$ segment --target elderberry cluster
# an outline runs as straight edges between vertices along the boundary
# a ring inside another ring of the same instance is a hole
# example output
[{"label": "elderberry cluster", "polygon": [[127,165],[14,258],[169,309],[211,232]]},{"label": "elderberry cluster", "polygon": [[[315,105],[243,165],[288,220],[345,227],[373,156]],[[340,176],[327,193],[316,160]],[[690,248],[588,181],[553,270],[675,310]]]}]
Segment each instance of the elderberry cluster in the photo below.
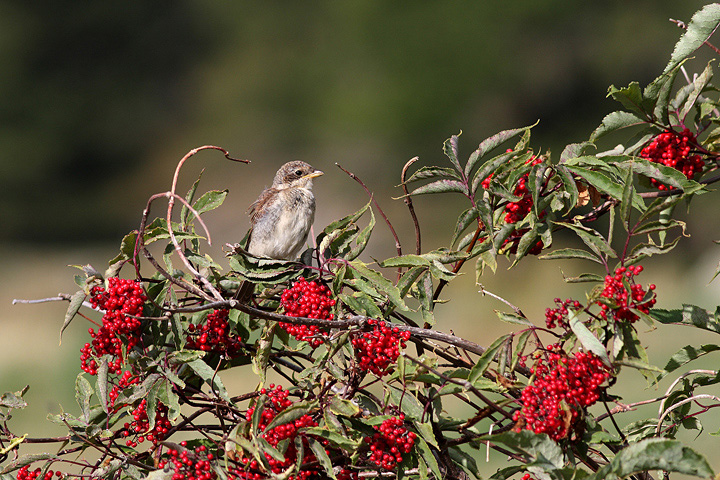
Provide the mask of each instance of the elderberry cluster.
[{"label": "elderberry cluster", "polygon": [[230,327],[228,321],[229,310],[226,309],[216,310],[209,314],[203,323],[199,325],[188,324],[187,348],[192,349],[223,354],[230,356],[235,356],[242,350],[242,344],[236,336],[230,333]]},{"label": "elderberry cluster", "polygon": [[[259,424],[259,429],[262,433],[261,435],[271,446],[276,447],[280,442],[287,440],[288,447],[284,454],[284,461],[277,460],[266,453],[265,456],[272,473],[279,475],[297,463],[298,454],[295,440],[300,435],[297,430],[307,427],[317,426],[318,423],[306,414],[290,422],[276,426],[268,431],[266,428],[278,414],[293,405],[292,401],[288,399],[289,392],[278,385],[270,384],[268,389],[261,389],[260,393],[268,397],[263,407]],[[304,480],[320,473],[317,469],[304,467],[295,475],[290,476],[288,480]],[[309,463],[316,462],[316,458],[311,452],[306,438],[301,437],[304,452],[303,463]],[[257,473],[261,467],[257,460],[245,458],[240,461],[245,464],[245,472]],[[247,421],[251,420],[256,407],[250,407],[246,414]]]},{"label": "elderberry cluster", "polygon": [[356,334],[351,340],[360,369],[364,371],[369,371],[380,377],[389,372],[397,361],[401,348],[405,348],[407,340],[411,337],[409,331],[400,331],[398,327],[393,327],[383,321],[371,319],[366,322],[373,327],[371,331],[365,331],[360,334]]},{"label": "elderberry cluster", "polygon": [[414,432],[408,431],[404,424],[404,414],[401,414],[397,417],[392,417],[384,421],[379,426],[375,426],[376,432],[372,437],[366,437],[365,441],[369,444],[370,454],[369,460],[379,467],[386,470],[393,470],[397,464],[402,462],[403,456],[411,451],[415,443],[416,435]]},{"label": "elderberry cluster", "polygon": [[[195,448],[193,452],[186,450],[180,452],[176,449],[169,449],[167,452],[170,458],[161,460],[158,464],[158,469],[163,469],[168,465],[172,465],[173,471],[172,480],[214,480],[218,478],[217,474],[212,467],[211,462],[215,457],[212,453],[208,452],[206,447],[202,445]],[[183,447],[187,447],[187,442],[183,441],[180,445]],[[237,478],[230,474],[227,478],[232,479]]]},{"label": "elderberry cluster", "polygon": [[134,376],[131,371],[126,371],[118,378],[116,386],[115,384],[108,395],[110,400],[110,406],[114,408],[116,400],[119,396],[120,392],[124,389],[132,385],[139,384],[140,382],[140,376]]},{"label": "elderberry cluster", "polygon": [[[691,154],[693,146],[696,145],[696,136],[685,127],[682,132],[678,132],[668,129],[658,135],[646,146],[640,151],[640,156],[653,162],[674,168],[684,174],[688,179],[692,179],[695,175],[701,172],[705,164],[701,156],[697,154]],[[670,188],[654,179],[650,179],[651,183],[660,190],[665,190]]]},{"label": "elderberry cluster", "polygon": [[110,355],[114,358],[109,363],[109,373],[120,373],[123,362],[123,344],[128,351],[140,342],[141,321],[137,317],[142,315],[143,305],[147,299],[140,283],[133,280],[110,277],[108,281],[108,286],[107,290],[100,286],[96,286],[91,289],[91,303],[93,307],[105,311],[102,320],[102,325],[96,332],[90,327],[89,332],[93,342],[85,344],[81,351],[81,369],[92,375],[97,375],[98,364],[96,359],[106,355]]},{"label": "elderberry cluster", "polygon": [[[308,281],[301,277],[289,288],[284,290],[281,296],[281,304],[284,309],[285,315],[293,317],[304,317],[325,320],[333,320],[334,315],[330,312],[335,303],[328,288],[313,281]],[[301,325],[281,322],[280,326],[299,341],[307,340],[314,349],[323,343],[320,334],[326,330],[316,325]]]},{"label": "elderberry cluster", "polygon": [[[505,206],[505,223],[516,223],[522,220],[529,214],[532,209],[533,201],[531,192],[527,189],[527,184],[529,177],[529,172],[519,178],[512,193],[521,199],[515,202],[508,202]],[[515,254],[522,236],[530,230],[528,229],[521,229],[512,232],[508,238],[504,241],[503,246],[510,254]],[[543,247],[543,242],[540,240],[528,250],[528,254],[535,255],[539,254]],[[531,166],[537,165],[541,163],[542,159],[532,155],[525,163]],[[484,179],[482,183],[483,188],[489,189],[492,174]],[[542,211],[541,217],[545,216],[545,211]],[[513,151],[508,148],[507,152]]]},{"label": "elderberry cluster", "polygon": [[125,438],[136,434],[135,440],[131,438],[126,441],[127,446],[134,447],[147,440],[155,446],[164,439],[172,425],[167,417],[168,409],[162,402],[158,402],[156,410],[155,423],[152,429],[150,429],[149,420],[147,412],[147,400],[143,399],[140,403],[131,413],[133,420],[132,422],[125,422],[122,434]]},{"label": "elderberry cluster", "polygon": [[546,321],[546,325],[548,329],[554,329],[556,326],[564,329],[568,329],[568,315],[570,307],[577,311],[583,307],[582,306],[579,301],[568,299],[562,302],[560,298],[555,298],[554,301],[557,306],[555,309],[547,308],[545,313]]},{"label": "elderberry cluster", "polygon": [[59,471],[48,470],[42,475],[42,471],[39,467],[32,471],[29,471],[30,465],[26,465],[19,469],[17,476],[17,480],[52,480],[53,476],[60,478],[64,476],[65,474]]},{"label": "elderberry cluster", "polygon": [[632,323],[639,319],[638,315],[631,310],[635,310],[647,314],[656,302],[654,291],[656,287],[653,283],[648,286],[646,291],[640,284],[635,283],[634,277],[643,271],[643,266],[618,267],[613,275],[605,276],[605,281],[601,296],[604,300],[598,302],[601,308],[600,316],[606,320],[610,312],[615,321],[627,321]]},{"label": "elderberry cluster", "polygon": [[559,346],[550,346],[546,357],[540,356],[531,370],[535,378],[533,382],[524,388],[521,394],[522,408],[514,413],[517,431],[523,428],[539,433],[546,433],[556,441],[566,438],[581,418],[586,408],[594,404],[599,398],[603,383],[610,377],[611,372],[594,353],[578,352],[571,356],[565,354]]}]

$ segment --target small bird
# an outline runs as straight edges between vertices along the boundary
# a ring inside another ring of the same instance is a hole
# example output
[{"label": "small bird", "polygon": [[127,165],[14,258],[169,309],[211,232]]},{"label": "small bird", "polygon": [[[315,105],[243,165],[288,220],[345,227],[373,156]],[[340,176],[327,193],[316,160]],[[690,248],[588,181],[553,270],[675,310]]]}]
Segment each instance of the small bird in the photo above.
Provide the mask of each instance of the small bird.
[{"label": "small bird", "polygon": [[248,210],[251,222],[247,251],[253,255],[283,260],[295,260],[304,248],[310,228],[314,220],[315,210],[315,198],[312,191],[313,179],[324,174],[303,161],[293,161],[285,164],[278,170],[270,187],[265,189]]}]

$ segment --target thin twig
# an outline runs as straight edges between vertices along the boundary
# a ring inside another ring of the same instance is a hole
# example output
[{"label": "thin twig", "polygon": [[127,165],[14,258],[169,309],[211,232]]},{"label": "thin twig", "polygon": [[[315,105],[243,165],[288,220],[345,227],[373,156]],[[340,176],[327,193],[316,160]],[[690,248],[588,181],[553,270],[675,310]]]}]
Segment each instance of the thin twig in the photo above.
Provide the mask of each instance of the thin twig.
[{"label": "thin twig", "polygon": [[400,242],[395,230],[388,218],[383,211],[374,197],[373,193],[369,189],[359,177],[353,173],[349,171],[344,168],[338,163],[335,164],[339,168],[354,180],[359,183],[369,196],[371,200],[384,220],[388,226],[395,241],[395,244],[398,256],[402,256],[402,250]]},{"label": "thin twig", "polygon": [[[656,435],[659,435],[663,422],[666,416],[674,410],[685,404],[692,402],[698,399],[705,398],[715,400],[719,404],[712,406],[720,406],[720,398],[714,395],[706,394],[698,394],[674,404],[669,408],[663,412],[658,421],[656,428]],[[713,407],[704,407],[706,410]]]}]

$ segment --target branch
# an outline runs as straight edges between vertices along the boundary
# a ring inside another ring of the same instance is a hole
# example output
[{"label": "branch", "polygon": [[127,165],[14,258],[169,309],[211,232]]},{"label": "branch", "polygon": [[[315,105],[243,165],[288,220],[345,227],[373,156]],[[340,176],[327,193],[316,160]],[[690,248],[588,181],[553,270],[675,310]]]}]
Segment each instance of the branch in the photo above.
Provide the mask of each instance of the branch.
[{"label": "branch", "polygon": [[408,161],[404,166],[401,173],[401,184],[404,194],[403,201],[407,206],[414,225],[416,236],[416,254],[421,255],[421,233],[417,216],[412,203],[412,199],[409,193],[406,183],[406,177],[407,169],[420,158],[416,156]]}]

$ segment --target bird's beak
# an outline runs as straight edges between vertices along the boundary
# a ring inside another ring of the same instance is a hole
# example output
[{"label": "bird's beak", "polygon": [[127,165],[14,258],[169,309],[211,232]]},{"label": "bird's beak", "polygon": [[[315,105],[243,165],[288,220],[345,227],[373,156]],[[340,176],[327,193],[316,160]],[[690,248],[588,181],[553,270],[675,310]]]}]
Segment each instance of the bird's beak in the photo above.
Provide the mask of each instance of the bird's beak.
[{"label": "bird's beak", "polygon": [[313,178],[318,177],[324,175],[324,172],[323,172],[319,170],[315,170],[315,171],[309,174],[305,175],[304,179],[305,178]]}]

